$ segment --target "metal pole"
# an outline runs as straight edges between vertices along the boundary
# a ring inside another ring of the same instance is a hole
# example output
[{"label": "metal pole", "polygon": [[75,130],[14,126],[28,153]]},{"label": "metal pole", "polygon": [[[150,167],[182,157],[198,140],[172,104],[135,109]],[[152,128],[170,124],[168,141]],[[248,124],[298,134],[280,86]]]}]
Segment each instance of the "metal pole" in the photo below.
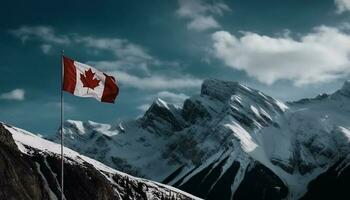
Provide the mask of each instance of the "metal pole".
[{"label": "metal pole", "polygon": [[64,154],[63,150],[64,144],[63,123],[64,113],[64,107],[63,90],[63,86],[64,68],[64,50],[62,50],[61,53],[61,86],[60,90],[61,102],[61,114],[60,118],[61,124],[60,132],[61,140],[61,200],[64,200]]}]

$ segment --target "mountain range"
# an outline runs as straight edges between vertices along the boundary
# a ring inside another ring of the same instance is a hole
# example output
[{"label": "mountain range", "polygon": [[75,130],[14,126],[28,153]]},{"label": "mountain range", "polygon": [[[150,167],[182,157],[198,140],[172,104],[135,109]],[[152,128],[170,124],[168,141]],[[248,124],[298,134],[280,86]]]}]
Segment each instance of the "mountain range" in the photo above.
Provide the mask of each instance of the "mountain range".
[{"label": "mountain range", "polygon": [[[349,181],[350,121],[350,81],[346,81],[342,88],[331,94],[322,94],[314,98],[285,103],[259,91],[236,82],[208,79],[203,82],[200,93],[185,100],[182,106],[170,104],[160,99],[156,99],[143,116],[135,120],[125,121],[112,125],[96,123],[89,121],[85,122],[69,120],[65,122],[66,145],[71,148],[121,171],[171,185],[205,199],[294,199],[320,197],[325,197],[319,188],[330,180],[321,178],[323,174],[337,174],[333,178]],[[335,191],[342,189],[331,182],[327,188],[334,187]],[[50,140],[58,141],[57,137]]]}]

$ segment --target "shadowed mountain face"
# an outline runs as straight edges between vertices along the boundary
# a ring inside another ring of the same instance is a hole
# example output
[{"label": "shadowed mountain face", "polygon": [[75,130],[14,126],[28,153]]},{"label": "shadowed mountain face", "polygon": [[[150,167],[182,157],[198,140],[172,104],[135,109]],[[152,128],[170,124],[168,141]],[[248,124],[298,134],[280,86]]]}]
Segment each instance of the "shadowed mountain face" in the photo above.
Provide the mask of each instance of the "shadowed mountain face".
[{"label": "shadowed mountain face", "polygon": [[157,98],[144,115],[139,119],[112,125],[68,120],[65,124],[66,145],[83,154],[96,159],[112,167],[125,172],[170,184],[205,199],[291,199],[312,198],[311,191],[315,195],[322,185],[315,182],[329,180],[321,177],[325,173],[332,177],[336,173],[339,178],[332,181],[348,180],[348,169],[350,145],[350,83],[346,82],[341,89],[330,95],[321,95],[312,99],[304,99],[296,102],[284,103],[261,92],[235,82],[210,79],[203,82],[200,95],[194,96],[184,101],[183,107],[170,104]]},{"label": "shadowed mountain face", "polygon": [[[60,199],[61,187],[60,183],[61,169],[61,161],[59,155],[59,145],[45,140],[39,137],[22,130],[6,125],[0,123],[0,199],[15,200],[53,200]],[[81,155],[71,150],[66,149],[65,165],[64,178],[65,176],[64,189],[65,200],[113,200],[136,199],[145,200],[149,199],[162,200],[168,200],[181,199],[186,200],[199,199],[195,197],[170,187],[154,182],[130,176],[112,169],[94,160]]]}]

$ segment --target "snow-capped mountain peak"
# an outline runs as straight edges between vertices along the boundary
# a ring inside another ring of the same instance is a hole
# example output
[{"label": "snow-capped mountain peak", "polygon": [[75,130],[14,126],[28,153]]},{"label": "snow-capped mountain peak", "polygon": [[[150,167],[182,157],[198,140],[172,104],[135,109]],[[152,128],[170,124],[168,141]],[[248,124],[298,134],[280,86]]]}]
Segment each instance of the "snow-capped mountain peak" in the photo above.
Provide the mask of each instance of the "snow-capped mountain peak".
[{"label": "snow-capped mountain peak", "polygon": [[[236,82],[208,79],[203,82],[200,94],[192,96],[184,101],[182,109],[157,98],[143,116],[136,120],[122,123],[123,131],[108,129],[110,137],[106,137],[105,130],[99,127],[83,123],[84,128],[65,126],[65,133],[82,135],[75,131],[88,130],[93,133],[93,137],[87,139],[67,138],[66,144],[71,147],[106,164],[127,172],[171,184],[206,199],[216,199],[218,194],[222,199],[257,198],[253,193],[247,193],[248,187],[254,179],[261,179],[269,184],[256,185],[255,195],[264,196],[268,199],[296,199],[302,197],[307,191],[307,185],[318,176],[329,169],[341,159],[347,164],[349,148],[348,135],[350,128],[350,98],[346,97],[349,87],[349,82],[345,83],[342,89],[330,95],[323,95],[314,99],[303,100],[299,102],[286,104],[257,90],[248,87]],[[269,190],[269,195],[264,194],[265,190]]]},{"label": "snow-capped mountain peak", "polygon": [[348,81],[345,81],[341,89],[338,90],[335,94],[344,96],[345,97],[350,98],[350,80],[346,80]]}]

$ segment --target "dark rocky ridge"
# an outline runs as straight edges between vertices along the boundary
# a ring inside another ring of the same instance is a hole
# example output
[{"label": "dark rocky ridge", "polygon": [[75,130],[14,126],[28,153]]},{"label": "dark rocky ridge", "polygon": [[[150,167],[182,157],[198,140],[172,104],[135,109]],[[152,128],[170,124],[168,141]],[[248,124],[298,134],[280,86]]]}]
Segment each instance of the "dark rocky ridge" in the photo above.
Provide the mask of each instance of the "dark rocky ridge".
[{"label": "dark rocky ridge", "polygon": [[288,102],[286,103],[290,105],[297,104],[306,104],[311,103],[317,101],[321,101],[326,99],[329,98],[335,99],[340,98],[350,98],[350,80],[346,80],[348,81],[345,81],[341,88],[336,91],[332,94],[328,94],[324,93],[320,94],[313,98],[304,98],[297,101]]},{"label": "dark rocky ridge", "polygon": [[11,135],[0,123],[0,199],[19,200],[31,199],[44,200],[49,200],[49,195],[44,189],[42,179],[37,171],[34,163],[29,156],[21,154],[18,150],[16,145],[13,140]]},{"label": "dark rocky ridge", "polygon": [[342,166],[342,162],[345,161],[344,158],[342,158],[328,170],[324,173],[311,182],[308,187],[308,192],[301,198],[302,200],[325,199],[349,199],[349,193],[348,188],[350,184],[350,167],[346,167]]},{"label": "dark rocky ridge", "polygon": [[171,132],[178,131],[182,130],[186,125],[183,120],[179,117],[180,115],[181,109],[176,107],[173,105],[169,104],[169,105],[164,102],[160,99],[157,99],[150,107],[146,112],[143,118],[139,120],[141,121],[141,126],[146,129],[151,126],[156,131],[150,130],[154,132],[160,132],[158,131],[164,129],[164,127],[158,127],[156,123],[154,122],[162,123],[162,125],[166,125],[168,133],[170,134]]},{"label": "dark rocky ridge", "polygon": [[[41,151],[32,147],[28,147],[31,151],[30,155],[24,154],[18,150],[10,132],[0,122],[0,199],[13,200],[47,200],[60,197],[61,188],[59,179],[60,175],[60,167],[61,161],[59,156],[51,153]],[[191,198],[183,194],[156,183],[145,180],[141,181],[135,178],[120,174],[112,174],[98,170],[95,167],[88,163],[79,164],[69,158],[66,158],[65,167],[65,172],[64,193],[67,200],[127,200],[132,199],[145,200],[150,199],[150,194],[154,200],[191,200]],[[109,176],[111,180],[105,178]]]}]

